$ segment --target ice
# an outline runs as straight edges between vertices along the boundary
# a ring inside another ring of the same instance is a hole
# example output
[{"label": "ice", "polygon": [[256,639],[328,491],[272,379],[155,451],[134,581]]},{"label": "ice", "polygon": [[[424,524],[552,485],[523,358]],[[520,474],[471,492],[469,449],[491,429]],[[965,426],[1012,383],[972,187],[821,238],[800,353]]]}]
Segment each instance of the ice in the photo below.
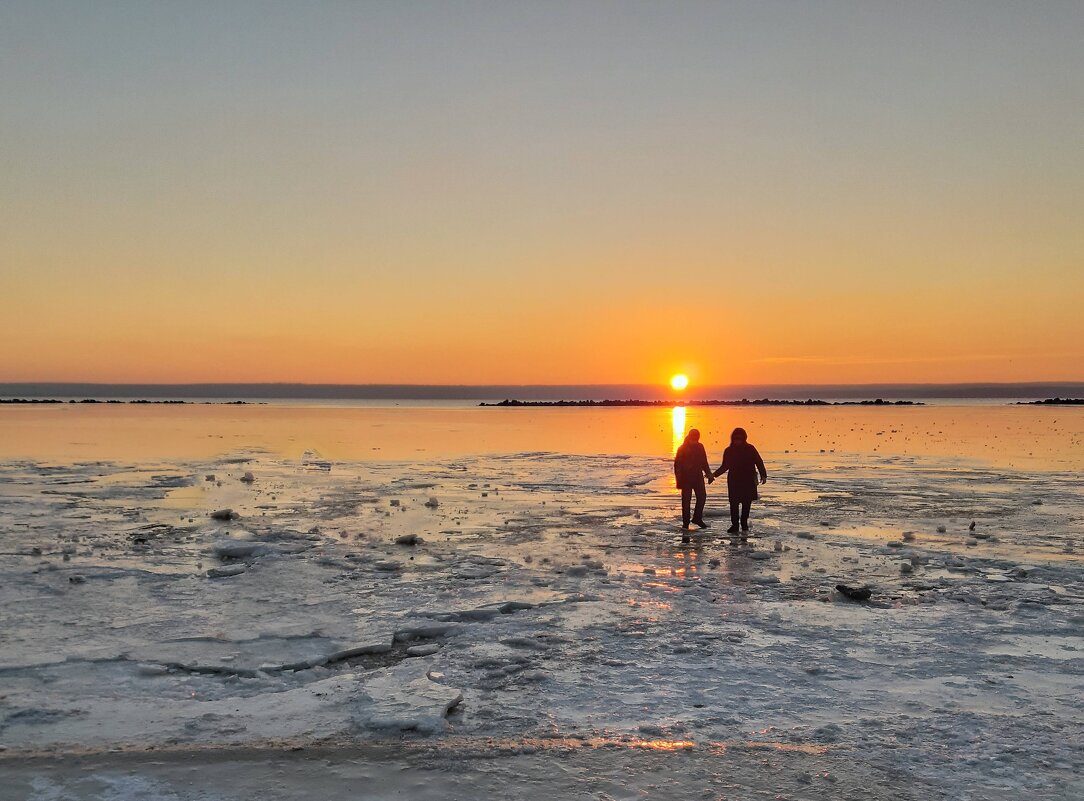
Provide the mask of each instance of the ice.
[{"label": "ice", "polygon": [[212,543],[211,549],[215,556],[221,559],[241,559],[269,552],[268,546],[260,542],[241,540],[223,540]]},{"label": "ice", "polygon": [[239,575],[245,572],[247,568],[245,565],[227,565],[229,566],[211,568],[207,572],[208,578],[225,578]]},{"label": "ice", "polygon": [[430,666],[428,662],[419,659],[406,661],[386,671],[378,673],[364,683],[364,690],[370,701],[357,714],[358,724],[369,729],[403,731],[412,730],[424,733],[434,733],[445,730],[446,724],[444,719],[448,711],[463,700],[462,692],[433,681],[429,678]]},{"label": "ice", "polygon": [[[667,476],[666,460],[559,456],[458,457],[455,463],[338,462],[333,470],[302,470],[295,459],[243,453],[256,482],[245,486],[229,461],[51,467],[30,462],[0,464],[0,620],[6,643],[0,654],[0,725],[10,777],[29,775],[13,760],[54,748],[56,752],[234,747],[312,748],[325,742],[377,745],[405,730],[426,741],[426,757],[454,767],[465,753],[552,759],[558,746],[583,777],[601,754],[623,767],[605,794],[653,768],[687,782],[728,769],[757,782],[742,760],[769,758],[793,797],[823,797],[829,787],[865,788],[865,776],[893,777],[905,790],[869,789],[870,798],[937,796],[1076,798],[1081,790],[1084,579],[1079,547],[1081,490],[1063,476],[914,460],[906,471],[879,469],[837,453],[830,467],[774,455],[776,484],[809,499],[787,503],[765,490],[747,545],[735,545],[716,528],[682,544],[675,499],[664,481],[629,484],[629,476]],[[871,600],[854,604],[835,595],[835,585],[871,589]],[[997,541],[968,537],[968,523],[977,517]],[[713,494],[708,513],[718,519],[728,511]],[[215,522],[210,512],[229,509],[239,517]],[[664,760],[679,751],[686,773]]]}]

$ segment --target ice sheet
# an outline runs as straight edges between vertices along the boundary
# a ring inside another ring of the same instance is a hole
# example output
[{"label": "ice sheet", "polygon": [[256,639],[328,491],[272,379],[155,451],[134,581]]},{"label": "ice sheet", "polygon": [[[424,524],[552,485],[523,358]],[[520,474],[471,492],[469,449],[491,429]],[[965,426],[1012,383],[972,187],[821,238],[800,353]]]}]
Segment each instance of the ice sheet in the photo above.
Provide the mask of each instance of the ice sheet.
[{"label": "ice sheet", "polygon": [[[862,773],[900,777],[900,787],[940,788],[951,796],[1077,798],[1081,792],[1084,585],[1080,483],[1064,472],[1020,472],[935,458],[776,457],[746,545],[729,542],[717,493],[709,505],[710,532],[682,543],[667,458],[528,453],[420,461],[335,461],[315,471],[301,460],[255,450],[212,460],[57,464],[12,460],[0,466],[0,743],[0,770],[22,781],[19,798],[52,798],[25,758],[49,753],[324,746],[330,741],[356,748],[405,736],[439,761],[570,749],[585,771],[597,753],[643,748],[700,766],[709,787],[712,761],[770,747],[795,797],[822,797],[838,775],[860,787]],[[870,603],[849,602],[832,589],[839,583],[872,587]],[[237,518],[217,521],[210,513],[232,507]],[[395,542],[409,533],[420,537],[414,546]]]}]

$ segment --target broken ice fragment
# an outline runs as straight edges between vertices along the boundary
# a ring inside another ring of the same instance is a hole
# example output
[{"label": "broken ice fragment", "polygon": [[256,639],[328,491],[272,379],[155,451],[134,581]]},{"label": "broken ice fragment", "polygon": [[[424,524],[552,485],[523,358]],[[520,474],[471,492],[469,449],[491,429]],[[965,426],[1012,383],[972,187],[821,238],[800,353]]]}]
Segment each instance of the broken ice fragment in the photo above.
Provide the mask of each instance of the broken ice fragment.
[{"label": "broken ice fragment", "polygon": [[239,575],[246,571],[248,566],[241,564],[212,568],[207,571],[208,578],[218,578],[229,577]]}]

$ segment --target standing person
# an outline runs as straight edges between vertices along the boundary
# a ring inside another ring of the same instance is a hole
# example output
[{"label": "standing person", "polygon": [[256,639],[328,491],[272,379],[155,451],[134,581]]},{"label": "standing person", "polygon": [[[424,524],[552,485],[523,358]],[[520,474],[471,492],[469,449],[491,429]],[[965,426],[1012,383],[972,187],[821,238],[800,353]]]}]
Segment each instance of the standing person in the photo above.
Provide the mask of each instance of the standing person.
[{"label": "standing person", "polygon": [[730,446],[725,449],[721,466],[713,473],[715,478],[727,472],[728,494],[732,524],[727,533],[737,533],[740,525],[742,531],[746,533],[749,529],[748,519],[751,503],[758,499],[757,476],[758,471],[761,485],[767,481],[765,465],[756,448],[748,442],[746,430],[739,427],[732,432]]},{"label": "standing person", "polygon": [[[676,451],[674,462],[674,470],[677,487],[681,490],[682,510],[682,529],[688,532],[690,521],[699,528],[707,528],[708,524],[702,519],[706,500],[705,478],[711,484],[714,480],[704,446],[700,442],[700,432],[696,429],[691,429],[686,436],[683,443]],[[693,493],[696,497],[695,512],[690,516],[690,508]],[[687,536],[682,539],[687,540]]]}]

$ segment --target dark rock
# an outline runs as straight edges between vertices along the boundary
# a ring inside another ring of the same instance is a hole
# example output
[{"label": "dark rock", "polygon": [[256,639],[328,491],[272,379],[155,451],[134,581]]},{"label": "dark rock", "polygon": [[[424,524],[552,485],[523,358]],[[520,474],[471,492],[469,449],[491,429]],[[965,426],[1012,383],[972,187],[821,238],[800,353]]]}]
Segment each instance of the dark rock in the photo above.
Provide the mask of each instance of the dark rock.
[{"label": "dark rock", "polygon": [[837,584],[835,588],[839,593],[852,600],[859,601],[865,601],[870,599],[872,592],[869,587],[851,587],[841,584]]}]

